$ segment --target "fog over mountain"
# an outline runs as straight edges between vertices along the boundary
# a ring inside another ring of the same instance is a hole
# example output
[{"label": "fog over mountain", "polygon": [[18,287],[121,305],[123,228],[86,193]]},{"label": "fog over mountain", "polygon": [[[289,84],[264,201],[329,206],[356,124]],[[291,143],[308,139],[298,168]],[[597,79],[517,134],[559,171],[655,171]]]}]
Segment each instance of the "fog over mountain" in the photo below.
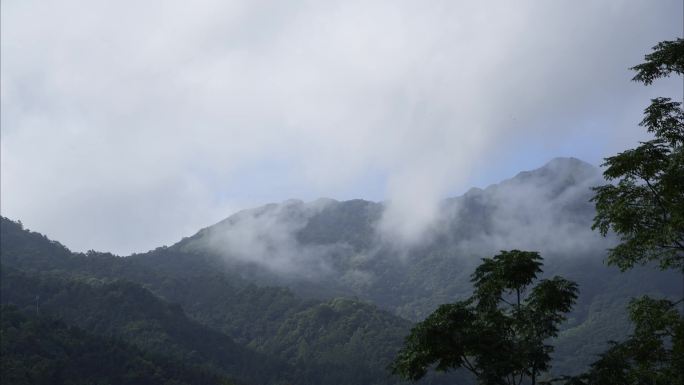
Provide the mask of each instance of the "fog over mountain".
[{"label": "fog over mountain", "polygon": [[[653,272],[650,268],[637,268],[626,274],[604,264],[606,250],[617,242],[611,234],[605,238],[591,228],[595,211],[591,188],[605,183],[599,168],[574,158],[555,158],[540,168],[520,173],[511,178],[483,189],[474,188],[460,196],[441,201],[438,216],[421,237],[409,245],[383,228],[382,222],[388,206],[386,202],[318,200],[310,202],[292,200],[240,212],[181,241],[168,249],[186,256],[187,261],[208,255],[218,258],[230,273],[263,285],[287,286],[301,296],[319,298],[353,296],[375,304],[404,318],[419,322],[441,304],[464,298],[471,292],[470,275],[483,257],[492,256],[500,250],[518,249],[539,251],[544,259],[544,276],[561,275],[577,282],[581,288],[578,302],[558,341],[557,373],[570,373],[587,364],[604,348],[607,340],[622,338],[629,329],[624,310],[628,298],[646,292],[673,294],[681,290],[681,278],[674,274]],[[588,334],[599,330],[603,334],[589,339]]]},{"label": "fog over mountain", "polygon": [[221,256],[228,262],[256,265],[280,275],[294,275],[309,279],[326,279],[328,275],[349,274],[349,279],[372,280],[372,273],[361,268],[339,271],[341,259],[362,266],[364,261],[391,256],[399,263],[408,258],[417,258],[435,248],[449,250],[455,258],[483,257],[504,249],[539,250],[546,258],[563,257],[600,253],[612,243],[592,230],[593,206],[589,201],[592,195],[591,188],[604,183],[599,169],[575,158],[556,158],[539,169],[521,173],[514,177],[483,189],[472,189],[462,196],[445,200],[440,203],[438,216],[420,236],[407,245],[404,238],[386,228],[387,203],[356,200],[343,202],[327,199],[305,202],[292,200],[240,212],[202,231],[179,245],[182,249],[209,251]]},{"label": "fog over mountain", "polygon": [[[396,383],[384,371],[411,323],[422,320],[440,305],[464,299],[471,294],[470,275],[481,259],[504,249],[538,250],[545,259],[543,277],[559,275],[577,282],[581,292],[557,340],[553,374],[572,374],[583,370],[606,345],[608,340],[620,340],[631,330],[624,311],[629,298],[649,293],[669,298],[681,294],[681,276],[645,267],[623,273],[603,263],[607,248],[615,241],[590,230],[594,211],[591,187],[604,183],[599,169],[577,159],[557,157],[539,169],[523,172],[500,183],[440,202],[439,213],[433,225],[409,246],[381,225],[388,206],[385,202],[318,200],[307,202],[293,200],[242,211],[171,246],[121,258],[107,253],[71,253],[67,248],[2,217],[3,303],[17,305],[29,312],[35,310],[37,294],[41,299],[43,309],[94,332],[101,331],[102,312],[115,330],[141,346],[163,352],[169,349],[196,358],[194,343],[212,338],[196,327],[198,338],[184,333],[183,312],[196,323],[232,338],[237,344],[271,358],[273,366],[264,373],[257,359],[245,367],[232,360],[216,362],[220,371],[233,377],[270,378],[277,384],[284,378],[308,379],[309,383]],[[153,326],[160,315],[151,313],[153,301],[167,318],[167,330]],[[201,349],[207,358],[226,354],[207,346]],[[119,288],[134,294],[123,304]],[[82,306],[88,292],[92,308]],[[451,379],[437,376],[442,381],[425,383],[453,383]],[[113,305],[104,305],[100,297],[106,297]]]},{"label": "fog over mountain", "polygon": [[447,221],[452,227],[452,233],[464,234],[454,241],[464,253],[479,254],[490,254],[502,249],[536,250],[549,257],[560,255],[567,256],[595,252],[610,245],[607,241],[590,228],[594,213],[593,205],[589,201],[593,194],[591,188],[605,183],[598,168],[573,158],[556,158],[540,169],[520,173],[515,177],[482,190],[474,188],[461,197],[450,200],[448,205],[451,215]]},{"label": "fog over mountain", "polygon": [[536,0],[479,2],[394,0],[296,1],[198,0],[191,7],[178,0],[101,2],[88,0],[4,1],[1,16],[1,174],[2,215],[17,219],[80,252],[92,249],[127,254],[169,244],[238,210],[295,197],[309,201],[325,195],[341,200],[357,198],[390,202],[379,225],[404,247],[422,241],[443,210],[439,202],[472,186],[492,184],[517,171],[534,167],[554,156],[576,156],[594,163],[645,138],[637,123],[649,99],[656,96],[681,97],[681,83],[671,78],[646,88],[630,82],[630,70],[656,42],[681,34],[682,4],[679,0],[540,1]]},{"label": "fog over mountain", "polygon": [[[682,71],[683,0],[514,1],[384,0],[153,0],[149,1],[3,0],[0,23],[0,384],[43,384],[404,385],[428,371],[416,384],[552,383],[595,367],[613,374],[628,368],[640,382],[646,365],[659,372],[666,361],[665,384],[677,372],[677,347],[682,290],[680,226],[681,111]],[[595,219],[606,236],[592,229]],[[651,336],[665,344],[656,350]]]}]

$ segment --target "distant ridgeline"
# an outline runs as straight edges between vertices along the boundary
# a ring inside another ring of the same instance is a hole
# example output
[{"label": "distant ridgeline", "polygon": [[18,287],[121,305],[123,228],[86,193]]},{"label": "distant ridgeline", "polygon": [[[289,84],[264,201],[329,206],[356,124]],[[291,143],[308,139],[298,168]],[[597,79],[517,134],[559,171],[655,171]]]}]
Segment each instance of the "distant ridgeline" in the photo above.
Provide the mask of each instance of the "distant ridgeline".
[{"label": "distant ridgeline", "polygon": [[[482,258],[503,249],[539,250],[545,259],[546,275],[559,274],[578,283],[581,297],[556,343],[554,373],[573,374],[583,369],[606,347],[606,341],[620,339],[630,331],[624,309],[630,297],[647,293],[675,297],[681,289],[680,277],[648,269],[635,269],[623,274],[602,264],[606,249],[612,243],[590,230],[593,213],[590,187],[602,183],[598,169],[575,159],[556,159],[545,166],[481,190],[473,189],[462,196],[444,201],[434,225],[418,243],[402,244],[377,230],[385,205],[361,200],[342,202],[323,200],[307,203],[292,201],[240,212],[173,245],[122,258],[106,253],[71,253],[67,248],[2,217],[0,239],[1,285],[2,315],[2,383],[23,383],[18,380],[60,375],[66,381],[74,377],[75,369],[59,364],[65,360],[94,366],[107,350],[131,365],[110,365],[110,383],[152,383],[175,377],[182,383],[293,384],[392,384],[400,382],[386,370],[411,326],[442,304],[461,299],[470,293],[469,275]],[[465,373],[429,376],[419,383],[445,384],[469,378]],[[136,376],[121,380],[124,368],[135,368]],[[50,348],[35,343],[37,337],[50,343]]]}]

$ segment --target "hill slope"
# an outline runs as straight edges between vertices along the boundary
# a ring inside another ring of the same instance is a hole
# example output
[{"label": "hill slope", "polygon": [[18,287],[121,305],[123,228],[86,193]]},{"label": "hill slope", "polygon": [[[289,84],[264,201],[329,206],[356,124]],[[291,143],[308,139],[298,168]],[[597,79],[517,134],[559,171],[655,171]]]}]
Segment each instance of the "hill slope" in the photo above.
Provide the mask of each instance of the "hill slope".
[{"label": "hill slope", "polygon": [[311,202],[289,201],[240,212],[181,241],[165,250],[131,256],[148,267],[171,262],[167,257],[173,254],[176,261],[209,260],[242,279],[264,285],[286,286],[304,297],[327,298],[338,296],[354,296],[371,302],[404,318],[416,321],[422,319],[440,304],[466,297],[470,291],[469,275],[482,257],[490,256],[502,249],[539,250],[544,258],[547,275],[563,275],[580,283],[580,297],[560,340],[558,370],[575,372],[591,362],[592,356],[602,351],[608,339],[621,339],[629,331],[624,306],[630,297],[646,293],[676,295],[682,290],[680,276],[644,268],[624,273],[603,264],[606,249],[615,243],[612,238],[603,238],[591,229],[594,212],[591,187],[604,183],[599,169],[575,158],[557,158],[538,169],[521,173],[510,179],[483,189],[472,189],[465,194],[442,202],[439,216],[420,242],[407,246],[388,238],[379,228],[386,204],[355,200],[342,202],[326,199]]},{"label": "hill slope", "polygon": [[219,384],[228,385],[233,383],[211,371],[179,361],[146,353],[121,341],[93,335],[78,328],[68,327],[63,323],[48,317],[29,316],[12,307],[4,307],[0,310],[2,315],[0,322],[0,353],[2,357],[0,368],[0,381],[4,384],[26,385],[31,384],[151,384]]},{"label": "hill slope", "polygon": [[[385,368],[399,347],[411,323],[369,304],[353,300],[303,300],[285,288],[255,286],[194,260],[194,268],[151,269],[135,258],[124,258],[102,253],[69,253],[63,246],[44,237],[21,228],[19,224],[2,218],[2,302],[33,310],[36,297],[40,297],[40,311],[101,336],[116,336],[149,351],[207,366],[247,383],[274,384],[393,384],[398,380],[389,376]],[[172,266],[175,255],[160,249]],[[424,383],[444,383],[450,379],[428,379]],[[184,266],[183,258],[178,258],[179,266]],[[186,310],[192,319],[185,317]]]},{"label": "hill slope", "polygon": [[[442,201],[439,217],[418,244],[405,245],[384,234],[379,225],[386,208],[385,204],[357,200],[342,202],[326,199],[311,202],[291,201],[242,211],[171,246],[123,258],[104,253],[74,254],[59,244],[3,218],[2,225],[2,263],[26,272],[60,274],[72,279],[127,280],[137,283],[163,300],[178,303],[192,320],[230,337],[239,344],[287,363],[297,379],[322,383],[392,383],[383,369],[413,321],[420,320],[442,303],[452,302],[470,294],[469,276],[481,258],[505,249],[539,250],[545,258],[545,275],[561,275],[580,283],[580,298],[558,341],[554,372],[569,374],[582,370],[605,346],[606,340],[623,338],[629,330],[624,308],[630,297],[646,293],[668,296],[681,293],[681,277],[642,268],[623,274],[602,264],[606,249],[614,241],[602,238],[590,229],[595,209],[589,201],[592,186],[603,183],[598,169],[577,159],[557,158],[538,170],[523,172],[510,179],[483,189],[472,189],[462,196]],[[337,297],[359,298],[348,302]]]}]

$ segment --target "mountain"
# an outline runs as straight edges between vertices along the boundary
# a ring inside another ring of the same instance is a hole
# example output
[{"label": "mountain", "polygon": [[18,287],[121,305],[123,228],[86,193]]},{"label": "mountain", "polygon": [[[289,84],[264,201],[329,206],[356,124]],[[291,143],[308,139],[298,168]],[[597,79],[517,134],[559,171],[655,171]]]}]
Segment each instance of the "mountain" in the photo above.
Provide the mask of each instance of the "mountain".
[{"label": "mountain", "polygon": [[589,275],[594,268],[603,276],[621,276],[616,270],[603,267],[604,251],[615,243],[612,238],[605,239],[591,229],[594,212],[591,187],[603,183],[600,171],[595,167],[574,158],[557,158],[537,170],[523,172],[510,179],[483,189],[472,189],[465,194],[442,202],[439,216],[419,244],[398,250],[391,240],[384,239],[378,228],[386,204],[356,200],[340,202],[328,199],[311,202],[289,201],[240,212],[166,249],[131,256],[149,267],[158,266],[171,251],[175,255],[174,264],[201,257],[250,282],[288,287],[304,297],[328,298],[335,295],[358,296],[411,320],[420,320],[439,304],[465,295],[470,289],[468,277],[481,258],[505,249],[540,250],[548,270],[561,272],[581,265]]},{"label": "mountain", "polygon": [[[397,379],[389,376],[385,368],[399,348],[412,323],[380,309],[374,305],[351,299],[316,300],[300,298],[286,288],[260,287],[213,268],[211,263],[195,258],[194,267],[181,256],[161,248],[157,252],[170,262],[162,269],[149,268],[138,259],[119,257],[104,253],[71,253],[64,246],[41,235],[22,228],[21,224],[2,217],[0,224],[2,275],[1,302],[5,305],[12,305],[27,313],[35,311],[37,299],[40,312],[104,338],[119,338],[147,352],[175,360],[196,364],[246,384],[395,384]],[[424,384],[446,384],[455,377],[427,378]]]},{"label": "mountain", "polygon": [[[439,301],[468,290],[467,275],[480,258],[503,249],[529,249],[541,251],[547,259],[576,258],[590,256],[599,258],[610,243],[591,230],[593,212],[590,187],[602,183],[599,170],[589,164],[571,159],[555,159],[540,169],[522,173],[511,179],[484,189],[472,189],[462,196],[442,201],[439,216],[418,244],[398,250],[394,241],[378,230],[386,204],[356,200],[341,202],[327,199],[312,202],[288,201],[238,213],[172,246],[174,252],[189,254],[213,255],[228,265],[230,271],[251,281],[287,286],[305,296],[355,295],[373,302],[412,319],[421,319],[438,303],[433,303],[412,315],[397,309],[422,298],[440,296]],[[467,282],[442,294],[435,293],[448,281]],[[133,257],[149,261],[150,253]]]},{"label": "mountain", "polygon": [[12,307],[2,307],[0,325],[0,352],[2,359],[0,363],[0,381],[4,384],[24,385],[35,384],[149,384],[185,384],[228,385],[234,383],[227,379],[202,367],[190,365],[181,361],[149,354],[119,340],[93,335],[75,327],[70,327],[58,320],[44,316],[39,316],[23,313]]},{"label": "mountain", "polygon": [[[545,259],[545,275],[561,275],[580,283],[580,298],[556,343],[554,373],[572,374],[582,370],[605,348],[607,340],[620,340],[630,331],[624,308],[630,297],[647,293],[669,296],[681,293],[681,277],[645,267],[624,273],[603,264],[606,249],[615,243],[590,230],[594,213],[591,187],[603,183],[599,169],[574,158],[557,158],[538,169],[522,173],[500,183],[440,202],[439,215],[418,242],[407,245],[382,232],[380,224],[388,204],[358,200],[340,202],[326,198],[308,203],[292,200],[240,212],[171,246],[121,258],[107,253],[73,253],[58,243],[22,228],[21,224],[2,218],[1,262],[12,274],[55,285],[53,292],[72,284],[97,299],[118,292],[131,293],[132,308],[167,309],[172,310],[138,314],[137,323],[159,325],[154,334],[162,343],[139,344],[140,338],[129,334],[130,322],[90,331],[122,336],[150,351],[172,345],[181,355],[194,352],[226,375],[253,383],[278,383],[279,379],[302,384],[388,384],[398,382],[384,370],[413,322],[422,319],[440,304],[456,301],[470,295],[470,275],[481,259],[504,249],[538,250]],[[244,352],[247,357],[259,357],[273,366],[258,373],[241,373],[235,361],[219,354],[212,346],[194,347],[192,339],[209,338],[210,333],[219,333],[215,339]],[[18,303],[26,309],[41,285],[3,286],[3,303]],[[78,304],[44,294],[57,304],[50,312],[79,327],[91,327],[77,315]],[[163,325],[182,325],[207,336],[184,339]],[[447,383],[464,376],[456,372],[455,377],[431,376],[422,383]],[[88,315],[96,319],[106,316],[94,305]],[[71,305],[72,313],[64,313],[64,303]],[[16,287],[29,289],[23,295]],[[172,318],[166,324],[161,314]],[[129,307],[116,312],[130,313]]]},{"label": "mountain", "polygon": [[28,313],[39,312],[60,320],[85,331],[106,338],[116,338],[124,340],[144,351],[160,356],[165,356],[175,361],[207,368],[213,372],[228,375],[239,381],[255,381],[266,383],[273,377],[286,379],[289,369],[285,363],[257,353],[237,344],[228,336],[200,324],[188,318],[179,305],[165,302],[138,284],[125,280],[99,280],[93,277],[85,279],[71,279],[55,273],[29,274],[4,266],[1,274],[2,304],[9,304]]},{"label": "mountain", "polygon": [[[368,301],[404,318],[415,321],[421,320],[439,305],[466,297],[471,291],[469,276],[482,257],[490,256],[503,249],[539,250],[545,259],[546,275],[561,275],[580,283],[580,298],[559,340],[557,370],[565,372],[575,372],[586,366],[606,345],[607,340],[619,340],[630,331],[624,308],[629,298],[646,293],[657,293],[674,296],[681,291],[681,279],[676,274],[659,272],[649,266],[624,273],[603,264],[607,248],[615,244],[613,237],[604,238],[591,229],[594,213],[591,187],[605,183],[598,168],[575,158],[555,158],[539,169],[520,173],[512,178],[482,189],[475,188],[460,196],[441,202],[438,218],[420,243],[398,249],[392,239],[387,239],[378,228],[387,204],[357,200],[341,202],[325,199],[307,203],[293,200],[240,212],[168,248],[181,259],[214,258],[214,263],[242,279],[262,285],[284,286],[307,298],[355,297]],[[151,267],[159,264],[163,258],[149,258],[157,252],[132,256]]]}]

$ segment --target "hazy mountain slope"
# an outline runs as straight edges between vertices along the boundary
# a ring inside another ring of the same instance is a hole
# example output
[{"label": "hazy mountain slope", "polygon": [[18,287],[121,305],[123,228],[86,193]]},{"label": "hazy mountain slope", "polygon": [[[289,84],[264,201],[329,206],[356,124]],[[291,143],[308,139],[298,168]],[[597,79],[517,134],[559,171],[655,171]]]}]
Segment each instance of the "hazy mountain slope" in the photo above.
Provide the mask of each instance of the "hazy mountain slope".
[{"label": "hazy mountain slope", "polygon": [[[303,300],[285,288],[261,287],[239,281],[236,285],[229,274],[206,268],[195,258],[195,266],[185,266],[184,259],[163,248],[156,251],[172,265],[181,260],[177,269],[163,268],[155,271],[133,258],[122,258],[100,253],[80,254],[61,254],[62,247],[44,237],[29,233],[16,223],[2,218],[3,302],[29,308],[35,305],[35,296],[40,295],[41,311],[53,313],[72,323],[106,335],[117,335],[140,342],[145,348],[170,352],[202,362],[214,363],[232,376],[264,383],[331,384],[392,384],[398,381],[387,374],[386,367],[410,326],[410,322],[378,309],[372,305],[352,300],[326,302]],[[199,322],[236,339],[240,343],[273,358],[264,357],[258,369],[260,376],[253,374],[254,353],[247,352],[243,361],[226,359],[222,346],[229,352],[239,350],[223,335],[211,330],[203,330],[186,319],[181,308]],[[181,304],[175,307],[150,294],[147,288],[160,297]],[[443,383],[450,378],[436,380],[428,378],[423,383]],[[288,361],[284,369],[277,364],[278,360]],[[53,259],[49,257],[55,248],[58,252]],[[120,278],[137,282],[122,282]],[[18,265],[24,271],[14,270]]]},{"label": "hazy mountain slope", "polygon": [[274,383],[276,378],[287,379],[286,375],[291,369],[287,365],[238,345],[228,336],[203,326],[187,318],[180,306],[166,303],[142,287],[132,282],[117,280],[110,282],[103,282],[96,279],[76,280],[53,274],[28,274],[3,266],[1,278],[2,303],[14,305],[29,312],[39,311],[100,336],[120,338],[145,350],[193,365],[208,367],[242,381],[253,383]]},{"label": "hazy mountain slope", "polygon": [[2,307],[0,327],[0,354],[2,358],[0,365],[0,381],[4,384],[24,385],[33,384],[136,384],[228,384],[233,383],[214,372],[182,361],[146,353],[119,340],[94,335],[74,327],[67,327],[64,323],[49,317],[38,317],[23,313],[12,307]]},{"label": "hazy mountain slope", "polygon": [[[332,352],[354,352],[339,357],[384,357],[383,350],[374,348],[398,343],[406,325],[403,320],[360,305],[371,317],[380,317],[391,324],[386,333],[372,334],[364,348],[351,340],[356,332],[362,333],[364,323],[352,323],[356,328],[342,326],[353,314],[333,311],[333,329],[345,338],[329,338],[323,320],[312,316],[314,309],[333,306],[329,299],[340,296],[357,297],[411,320],[420,320],[440,304],[463,298],[470,293],[469,276],[481,258],[505,249],[539,250],[545,258],[545,275],[559,274],[580,283],[580,298],[558,342],[556,372],[572,373],[582,369],[604,348],[606,340],[622,338],[629,330],[623,307],[630,297],[646,293],[668,296],[681,294],[682,282],[678,275],[658,272],[647,267],[623,273],[603,265],[604,250],[613,243],[590,229],[594,213],[591,187],[603,183],[599,169],[576,159],[557,158],[538,170],[523,172],[510,179],[483,189],[473,189],[461,196],[443,201],[439,216],[419,242],[408,245],[377,229],[386,205],[358,200],[343,202],[325,199],[312,202],[290,201],[242,211],[175,244],[125,258],[98,253],[83,255],[69,254],[61,246],[38,235],[27,234],[11,221],[3,220],[3,250],[3,260],[24,270],[55,270],[75,275],[130,279],[141,284],[163,298],[180,304],[195,320],[227,334],[240,343],[289,360],[295,357],[320,357],[319,365],[326,365],[325,357],[333,357]],[[295,353],[281,342],[295,339],[302,350]],[[337,366],[341,374],[350,361]],[[59,262],[42,254],[55,255]]]},{"label": "hazy mountain slope", "polygon": [[[510,179],[483,189],[472,189],[462,196],[445,200],[435,223],[419,243],[406,246],[377,230],[385,204],[358,200],[343,202],[320,200],[312,202],[289,201],[240,212],[213,226],[207,228],[169,248],[179,255],[213,256],[225,262],[225,268],[247,280],[263,284],[287,286],[299,294],[311,297],[355,296],[370,301],[407,319],[420,320],[440,304],[468,296],[470,289],[469,276],[482,257],[492,255],[502,249],[540,250],[545,260],[547,274],[559,274],[575,280],[580,284],[580,297],[562,338],[564,346],[558,367],[568,371],[574,371],[591,361],[591,356],[601,351],[608,339],[618,339],[624,336],[628,327],[623,306],[629,298],[646,292],[674,295],[682,291],[681,278],[675,274],[658,272],[648,267],[624,273],[603,264],[606,249],[615,242],[610,238],[606,239],[590,229],[594,213],[591,187],[604,183],[600,171],[595,167],[574,158],[557,158],[538,169],[521,173]],[[144,254],[136,256],[142,263],[150,257]]]},{"label": "hazy mountain slope", "polygon": [[[344,202],[323,199],[313,202],[289,201],[240,212],[168,248],[175,256],[173,261],[197,258],[223,260],[227,270],[250,281],[264,284],[289,286],[299,294],[324,298],[336,295],[353,295],[370,301],[410,319],[421,319],[439,304],[464,296],[470,291],[469,275],[482,257],[489,256],[501,250],[514,248],[541,251],[548,269],[562,274],[576,265],[584,267],[589,275],[630,277],[602,265],[605,250],[613,244],[612,239],[605,239],[591,229],[594,212],[591,187],[603,183],[600,171],[595,167],[574,158],[557,158],[537,170],[521,173],[510,179],[484,189],[472,189],[462,196],[446,200],[442,203],[440,215],[421,243],[409,246],[398,245],[376,229],[384,208],[384,204],[356,200]],[[133,256],[139,261],[151,267],[161,262],[152,253]],[[576,279],[583,281],[581,273]]]},{"label": "hazy mountain slope", "polygon": [[[550,263],[559,259],[588,257],[601,260],[604,250],[611,243],[590,229],[593,213],[590,187],[602,183],[599,169],[578,160],[558,158],[538,170],[521,173],[515,177],[483,190],[473,189],[462,196],[442,202],[440,216],[418,244],[404,245],[378,230],[385,204],[356,200],[344,202],[321,200],[312,202],[288,201],[238,213],[168,248],[179,254],[212,255],[224,261],[229,270],[251,281],[291,287],[300,294],[313,296],[354,295],[371,301],[412,319],[420,319],[443,300],[464,294],[468,289],[467,277],[480,258],[504,249],[523,249],[540,250]],[[138,255],[140,261],[150,260],[150,255]]]}]

